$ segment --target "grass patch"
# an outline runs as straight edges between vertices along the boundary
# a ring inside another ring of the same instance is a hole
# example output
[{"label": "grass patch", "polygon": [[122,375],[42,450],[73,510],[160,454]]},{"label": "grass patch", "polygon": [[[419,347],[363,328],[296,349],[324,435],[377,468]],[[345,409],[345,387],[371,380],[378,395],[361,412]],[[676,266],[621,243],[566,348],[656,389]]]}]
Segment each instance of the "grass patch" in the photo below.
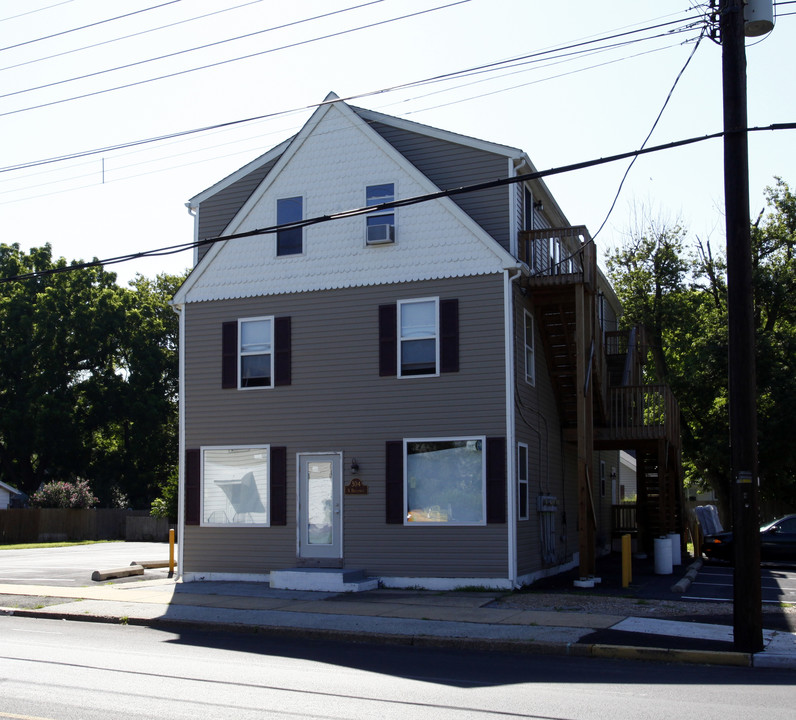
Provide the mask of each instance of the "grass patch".
[{"label": "grass patch", "polygon": [[489,593],[499,592],[496,589],[491,587],[478,585],[471,585],[467,586],[460,586],[455,588],[455,591],[460,592]]},{"label": "grass patch", "polygon": [[0,545],[0,551],[5,550],[43,549],[62,547],[67,547],[105,543],[125,542],[121,540],[100,540],[98,541],[77,541],[71,542],[67,541],[59,542],[31,543]]}]

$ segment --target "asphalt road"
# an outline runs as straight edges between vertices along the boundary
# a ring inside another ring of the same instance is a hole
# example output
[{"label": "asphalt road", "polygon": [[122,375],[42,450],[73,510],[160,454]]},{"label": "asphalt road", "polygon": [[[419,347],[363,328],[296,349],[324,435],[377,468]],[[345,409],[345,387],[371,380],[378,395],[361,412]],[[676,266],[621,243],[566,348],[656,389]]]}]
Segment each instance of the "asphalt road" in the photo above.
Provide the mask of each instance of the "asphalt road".
[{"label": "asphalt road", "polygon": [[[132,563],[152,560],[169,561],[169,543],[123,542],[110,542],[97,544],[50,548],[39,548],[20,550],[0,550],[0,583],[78,587],[95,584],[90,578],[95,570],[103,570],[128,566]],[[168,570],[152,570],[146,572],[146,579],[166,577]],[[135,577],[128,579],[116,579],[113,583],[138,581],[143,577]]]},{"label": "asphalt road", "polygon": [[764,712],[766,720],[791,720],[796,697],[792,671],[707,667],[555,657],[490,654],[412,647],[378,646],[268,638],[252,634],[193,631],[177,633],[148,628],[0,616],[0,717],[33,718],[40,720],[167,718],[171,719],[340,718],[379,720],[486,718],[541,718],[545,720],[598,720],[610,715],[613,720],[670,720],[674,717],[697,717],[701,720],[747,720]]}]

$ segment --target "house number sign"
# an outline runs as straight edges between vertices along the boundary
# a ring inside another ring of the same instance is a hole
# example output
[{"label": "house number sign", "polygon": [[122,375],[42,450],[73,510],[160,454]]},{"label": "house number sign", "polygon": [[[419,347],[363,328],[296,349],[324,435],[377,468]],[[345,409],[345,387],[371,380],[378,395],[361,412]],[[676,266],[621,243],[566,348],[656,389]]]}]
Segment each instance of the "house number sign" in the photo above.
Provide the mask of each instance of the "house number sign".
[{"label": "house number sign", "polygon": [[364,495],[368,494],[368,487],[362,483],[361,479],[357,478],[353,478],[349,484],[345,486],[344,491],[346,495]]}]

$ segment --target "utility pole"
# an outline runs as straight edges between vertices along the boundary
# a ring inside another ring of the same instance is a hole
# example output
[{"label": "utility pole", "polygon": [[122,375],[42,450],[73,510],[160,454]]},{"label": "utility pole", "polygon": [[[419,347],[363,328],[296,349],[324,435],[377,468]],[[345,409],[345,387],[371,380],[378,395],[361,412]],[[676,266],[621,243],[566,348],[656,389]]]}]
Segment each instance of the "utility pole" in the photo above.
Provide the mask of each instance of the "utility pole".
[{"label": "utility pole", "polygon": [[724,169],[727,263],[729,344],[729,398],[734,566],[734,647],[741,652],[753,653],[763,650],[758,495],[755,352],[749,199],[744,0],[722,0],[720,6],[720,37],[722,48],[724,139]]}]

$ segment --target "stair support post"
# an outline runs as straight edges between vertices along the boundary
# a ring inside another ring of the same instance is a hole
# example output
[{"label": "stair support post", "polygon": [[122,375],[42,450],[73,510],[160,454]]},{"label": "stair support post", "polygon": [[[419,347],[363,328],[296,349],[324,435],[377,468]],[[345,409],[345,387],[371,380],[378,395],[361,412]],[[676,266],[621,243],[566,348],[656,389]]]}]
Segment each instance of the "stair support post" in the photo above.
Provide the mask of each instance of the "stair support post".
[{"label": "stair support post", "polygon": [[576,318],[576,356],[577,434],[579,569],[581,579],[593,578],[595,574],[595,527],[592,492],[589,481],[589,470],[593,462],[594,437],[593,432],[593,387],[588,366],[589,358],[588,350],[593,333],[593,313],[588,311],[590,297],[586,294],[584,285],[580,283],[575,286]]}]

